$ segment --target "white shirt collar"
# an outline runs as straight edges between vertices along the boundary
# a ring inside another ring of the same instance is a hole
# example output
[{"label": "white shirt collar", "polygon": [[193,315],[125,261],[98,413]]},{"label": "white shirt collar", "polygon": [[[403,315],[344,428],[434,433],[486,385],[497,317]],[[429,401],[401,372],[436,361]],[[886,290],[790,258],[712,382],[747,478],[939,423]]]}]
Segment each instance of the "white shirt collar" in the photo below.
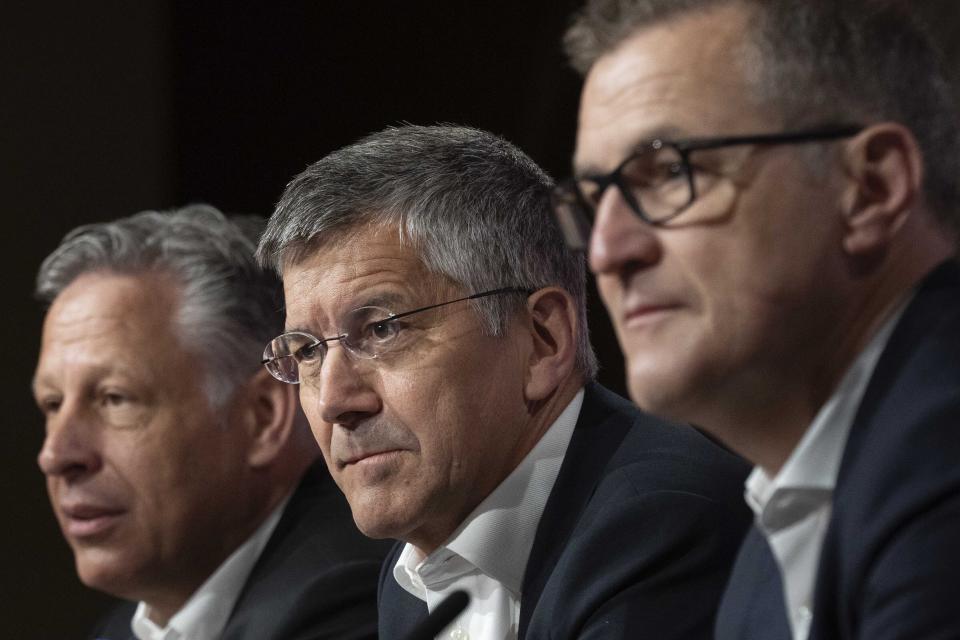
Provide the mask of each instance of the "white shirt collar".
[{"label": "white shirt collar", "polygon": [[759,466],[755,467],[746,482],[745,500],[757,517],[758,526],[768,532],[787,527],[823,504],[831,501],[847,439],[870,378],[893,330],[913,295],[909,295],[894,310],[847,371],[833,394],[822,407],[778,474],[773,479]]},{"label": "white shirt collar", "polygon": [[[523,460],[469,515],[446,543],[425,558],[409,542],[403,549],[394,568],[394,577],[400,586],[421,600],[426,600],[426,588],[419,576],[426,570],[435,574],[438,581],[455,577],[442,575],[442,566],[459,569],[471,565],[519,596],[523,577],[538,525],[561,466],[581,409],[584,393],[582,388]],[[467,562],[450,562],[452,555]],[[429,569],[435,564],[438,571]]]},{"label": "white shirt collar", "polygon": [[264,547],[272,534],[291,496],[287,496],[271,513],[250,537],[227,558],[168,622],[167,626],[162,628],[149,619],[150,606],[140,601],[131,622],[133,633],[140,640],[210,640],[218,637],[223,630],[239,595]]}]

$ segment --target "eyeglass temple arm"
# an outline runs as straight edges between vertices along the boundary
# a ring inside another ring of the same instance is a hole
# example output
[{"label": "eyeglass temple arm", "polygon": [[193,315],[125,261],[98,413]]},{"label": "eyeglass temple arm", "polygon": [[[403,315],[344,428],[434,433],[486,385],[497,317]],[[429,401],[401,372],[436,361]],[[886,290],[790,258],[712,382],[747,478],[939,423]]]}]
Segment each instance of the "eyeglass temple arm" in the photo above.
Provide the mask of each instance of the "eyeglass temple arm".
[{"label": "eyeglass temple arm", "polygon": [[692,139],[673,141],[669,143],[682,152],[736,145],[791,143],[833,139],[853,136],[863,130],[863,125],[840,125],[840,126],[788,133],[774,133],[704,139]]},{"label": "eyeglass temple arm", "polygon": [[524,293],[528,295],[534,293],[535,289],[520,287],[506,287],[493,290],[474,294],[453,300],[435,304],[402,313],[391,315],[383,321],[390,321],[394,320],[417,313],[459,302],[504,293]]}]

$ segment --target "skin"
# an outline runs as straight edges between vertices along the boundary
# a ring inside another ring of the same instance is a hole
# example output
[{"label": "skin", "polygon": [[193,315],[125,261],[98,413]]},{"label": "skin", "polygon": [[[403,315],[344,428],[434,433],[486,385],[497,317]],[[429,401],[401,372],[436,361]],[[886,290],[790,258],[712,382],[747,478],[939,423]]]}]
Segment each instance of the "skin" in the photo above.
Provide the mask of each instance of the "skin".
[{"label": "skin", "polygon": [[[512,320],[504,337],[487,337],[467,302],[412,316],[402,349],[377,360],[358,360],[338,343],[333,343],[318,375],[300,384],[301,403],[333,477],[349,501],[357,525],[367,536],[397,538],[411,543],[425,555],[444,542],[471,511],[517,466],[582,385],[573,371],[575,316],[570,298],[563,290],[545,289],[530,297],[527,312]],[[427,270],[412,248],[401,245],[397,228],[367,227],[319,247],[308,259],[284,269],[288,329],[305,330],[317,336],[336,335],[339,319],[348,311],[387,295],[392,301],[387,307],[397,313],[469,294]]]},{"label": "skin", "polygon": [[[132,276],[93,272],[79,277],[56,298],[45,319],[39,360],[33,385],[36,400],[45,418],[45,438],[38,459],[58,522],[75,555],[76,569],[84,584],[123,598],[146,601],[154,621],[164,625],[209,575],[250,534],[290,487],[288,479],[273,475],[269,468],[282,449],[277,443],[287,440],[294,406],[290,391],[257,373],[225,410],[212,408],[204,391],[204,360],[185,345],[174,324],[179,292],[171,280],[151,275]],[[302,461],[289,457],[289,467],[302,470]]]},{"label": "skin", "polygon": [[[876,123],[854,138],[823,144],[816,167],[800,146],[736,147],[693,155],[694,162],[711,176],[711,185],[686,212],[665,227],[650,227],[633,214],[613,188],[601,200],[590,248],[590,264],[627,359],[628,384],[632,398],[645,410],[704,427],[747,458],[775,474],[856,355],[904,293],[933,266],[953,252],[949,237],[933,223],[921,203],[922,161],[911,132],[894,123]],[[738,62],[748,14],[734,3],[708,11],[687,14],[639,31],[598,60],[587,76],[582,96],[574,169],[581,175],[612,170],[640,141],[661,137],[705,137],[783,131],[777,111],[754,100]]]}]

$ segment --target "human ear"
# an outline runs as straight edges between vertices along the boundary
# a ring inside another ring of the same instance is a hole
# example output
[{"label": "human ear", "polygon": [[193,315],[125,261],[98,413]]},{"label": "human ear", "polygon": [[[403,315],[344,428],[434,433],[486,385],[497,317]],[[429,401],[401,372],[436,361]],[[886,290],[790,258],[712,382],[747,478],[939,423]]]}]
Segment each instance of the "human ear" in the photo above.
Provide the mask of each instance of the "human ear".
[{"label": "human ear", "polygon": [[538,401],[547,398],[572,372],[575,365],[578,324],[576,306],[569,292],[556,287],[549,287],[537,291],[528,298],[529,329],[532,340],[532,348],[529,356],[525,390],[527,400]]},{"label": "human ear", "polygon": [[914,210],[921,194],[923,171],[922,155],[917,142],[910,130],[896,123],[882,123],[868,127],[846,145],[843,159],[850,182],[843,196],[844,229],[843,246],[846,253],[853,257],[860,257],[884,250]]},{"label": "human ear", "polygon": [[265,369],[261,369],[250,378],[241,392],[245,394],[241,401],[244,413],[243,426],[247,431],[249,445],[247,449],[247,461],[253,467],[264,467],[272,463],[281,453],[293,434],[297,400],[295,387],[274,379]]}]

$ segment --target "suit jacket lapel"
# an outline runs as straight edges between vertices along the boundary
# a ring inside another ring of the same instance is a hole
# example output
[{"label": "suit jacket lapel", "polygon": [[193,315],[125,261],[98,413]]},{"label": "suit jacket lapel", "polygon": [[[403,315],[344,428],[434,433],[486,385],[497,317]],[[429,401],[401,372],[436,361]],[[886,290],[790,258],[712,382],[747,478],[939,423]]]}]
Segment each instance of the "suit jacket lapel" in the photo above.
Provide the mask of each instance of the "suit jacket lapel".
[{"label": "suit jacket lapel", "polygon": [[720,606],[717,619],[715,636],[717,640],[771,640],[778,639],[789,640],[792,636],[783,595],[783,583],[778,564],[766,539],[756,527],[751,527],[740,549]]},{"label": "suit jacket lapel", "polygon": [[411,595],[397,583],[393,576],[393,569],[405,544],[401,542],[396,544],[382,566],[378,596],[379,640],[388,640],[405,638],[414,627],[429,614],[426,603]]},{"label": "suit jacket lapel", "polygon": [[[960,264],[952,259],[941,264],[925,278],[894,330],[881,356],[863,397],[845,447],[833,500],[835,513],[826,532],[818,568],[814,598],[814,616],[809,637],[813,639],[832,638],[853,634],[847,623],[854,617],[839,588],[849,561],[849,555],[843,545],[860,545],[862,532],[840,531],[840,518],[859,523],[879,520],[877,502],[886,503],[891,493],[887,488],[871,485],[865,492],[856,470],[872,466],[882,435],[900,427],[891,407],[910,406],[918,401],[917,396],[926,390],[922,387],[905,385],[901,379],[905,370],[916,365],[910,362],[939,350],[937,344],[923,344],[924,340],[934,333],[938,319],[954,317],[947,311],[956,309],[960,282]],[[896,482],[897,474],[891,471],[891,482]],[[928,353],[924,356],[918,349]]]},{"label": "suit jacket lapel", "polygon": [[225,629],[229,629],[234,616],[243,604],[249,591],[265,573],[269,572],[274,562],[277,549],[287,537],[303,516],[303,512],[309,510],[310,500],[314,493],[320,490],[320,485],[328,479],[328,473],[321,460],[317,460],[306,472],[291,496],[271,536],[253,567],[235,603]]},{"label": "suit jacket lapel", "polygon": [[607,462],[629,430],[629,421],[615,418],[618,414],[615,403],[626,402],[595,384],[590,382],[587,386],[581,411],[559,473],[539,523],[523,580],[518,636],[523,639],[531,617],[550,574],[603,474]]}]

